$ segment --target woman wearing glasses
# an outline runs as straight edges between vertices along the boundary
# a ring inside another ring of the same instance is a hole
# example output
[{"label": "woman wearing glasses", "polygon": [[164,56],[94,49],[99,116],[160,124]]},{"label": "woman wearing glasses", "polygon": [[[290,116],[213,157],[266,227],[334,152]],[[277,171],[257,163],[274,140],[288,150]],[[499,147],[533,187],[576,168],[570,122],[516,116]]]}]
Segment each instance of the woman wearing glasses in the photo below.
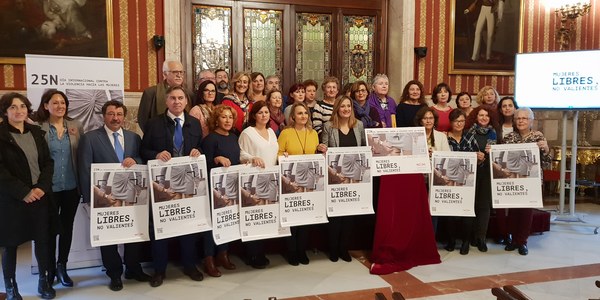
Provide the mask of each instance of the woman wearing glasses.
[{"label": "woman wearing glasses", "polygon": [[190,111],[189,114],[199,120],[201,125],[202,131],[202,137],[205,138],[209,133],[209,124],[212,112],[216,105],[221,104],[216,101],[216,97],[217,87],[212,81],[208,80],[201,83],[197,91],[196,102]]},{"label": "woman wearing glasses", "polygon": [[[536,143],[540,150],[539,154],[541,162],[545,168],[549,167],[551,161],[550,150],[547,142],[543,134],[539,131],[532,130],[534,118],[533,112],[528,108],[520,108],[515,111],[513,122],[515,130],[507,135],[504,140],[505,144],[526,143]],[[505,248],[506,251],[512,251],[518,249],[519,254],[524,255],[528,255],[527,240],[530,233],[533,213],[533,209],[529,208],[509,208],[507,220],[508,228],[508,232],[513,235],[512,242],[507,244]],[[521,165],[527,165],[527,162],[522,162]]]},{"label": "woman wearing glasses", "polygon": [[367,84],[364,81],[360,80],[353,83],[351,90],[351,97],[353,101],[353,106],[356,117],[358,119],[362,122],[365,128],[375,128],[382,127],[379,114],[376,108],[371,105],[368,100],[369,93]]}]

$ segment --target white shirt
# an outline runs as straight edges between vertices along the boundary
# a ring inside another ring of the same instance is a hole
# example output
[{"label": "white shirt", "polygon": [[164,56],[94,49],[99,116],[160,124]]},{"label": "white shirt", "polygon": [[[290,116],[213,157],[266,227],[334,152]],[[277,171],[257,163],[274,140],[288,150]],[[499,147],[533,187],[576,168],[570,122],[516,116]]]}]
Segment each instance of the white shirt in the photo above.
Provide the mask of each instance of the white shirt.
[{"label": "white shirt", "polygon": [[260,157],[264,162],[266,167],[278,165],[277,164],[279,145],[274,131],[270,128],[267,129],[269,136],[268,140],[262,137],[254,127],[248,127],[243,130],[239,137],[238,142],[240,146],[240,161],[244,163],[250,162],[253,157]]}]

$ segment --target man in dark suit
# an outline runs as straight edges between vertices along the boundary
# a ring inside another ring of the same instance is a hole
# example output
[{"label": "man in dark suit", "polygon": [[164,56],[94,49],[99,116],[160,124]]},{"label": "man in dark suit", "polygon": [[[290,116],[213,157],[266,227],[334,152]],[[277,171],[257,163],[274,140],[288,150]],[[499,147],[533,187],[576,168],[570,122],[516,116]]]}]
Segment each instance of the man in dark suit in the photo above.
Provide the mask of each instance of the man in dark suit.
[{"label": "man in dark suit", "polygon": [[[178,61],[165,61],[163,64],[163,74],[164,80],[156,85],[145,89],[140,100],[137,118],[138,123],[142,132],[145,130],[145,126],[148,120],[160,114],[164,113],[166,109],[164,100],[166,96],[166,90],[170,87],[178,86],[179,87],[185,86],[185,72],[182,64]],[[192,100],[195,98],[194,93],[186,88],[184,90],[189,100],[190,105],[195,102]]]},{"label": "man in dark suit", "polygon": [[[148,121],[145,127],[141,150],[141,156],[145,161],[157,159],[167,162],[173,157],[189,156],[196,157],[201,154],[199,150],[201,145],[202,131],[199,121],[185,112],[189,99],[183,87],[172,87],[167,90],[165,100],[167,109],[165,113],[159,115]],[[196,266],[196,246],[197,234],[189,234],[178,237],[180,244],[182,262],[184,266],[184,274],[188,275],[192,280],[201,281],[203,276]],[[168,260],[168,239],[152,240],[152,250],[155,272],[150,282],[151,286],[156,287],[161,285],[164,279]]]},{"label": "man in dark suit", "polygon": [[[112,100],[105,103],[102,108],[102,112],[105,126],[89,132],[81,138],[78,150],[80,184],[85,202],[91,203],[90,186],[90,167],[92,163],[120,163],[127,168],[142,162],[140,154],[141,137],[135,133],[122,128],[127,111],[126,107],[120,102]],[[120,291],[123,287],[121,277],[123,270],[122,261],[118,251],[117,245],[110,245],[100,247],[103,264],[111,280],[109,288],[114,291]],[[149,281],[151,277],[144,273],[139,262],[139,243],[130,243],[125,245],[124,261],[126,266],[125,278],[140,281]],[[112,196],[104,193],[96,196],[104,197],[108,201],[113,201]]]}]

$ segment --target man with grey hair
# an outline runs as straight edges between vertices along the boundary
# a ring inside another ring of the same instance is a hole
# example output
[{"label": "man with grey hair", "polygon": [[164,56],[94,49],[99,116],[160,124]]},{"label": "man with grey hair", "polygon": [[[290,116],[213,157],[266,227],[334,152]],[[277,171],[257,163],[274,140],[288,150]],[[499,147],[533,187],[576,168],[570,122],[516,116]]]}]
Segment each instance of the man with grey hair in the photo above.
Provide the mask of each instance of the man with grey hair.
[{"label": "man with grey hair", "polygon": [[166,90],[170,87],[180,86],[184,87],[190,103],[194,103],[195,96],[192,92],[185,88],[185,72],[181,62],[174,60],[166,60],[163,64],[163,76],[164,80],[156,85],[146,88],[143,93],[140,101],[137,118],[138,123],[143,133],[147,121],[157,115],[165,112],[166,108],[165,102],[166,96]]},{"label": "man with grey hair", "polygon": [[278,75],[269,75],[265,80],[266,84],[265,85],[265,94],[275,89],[281,91],[281,81]]}]

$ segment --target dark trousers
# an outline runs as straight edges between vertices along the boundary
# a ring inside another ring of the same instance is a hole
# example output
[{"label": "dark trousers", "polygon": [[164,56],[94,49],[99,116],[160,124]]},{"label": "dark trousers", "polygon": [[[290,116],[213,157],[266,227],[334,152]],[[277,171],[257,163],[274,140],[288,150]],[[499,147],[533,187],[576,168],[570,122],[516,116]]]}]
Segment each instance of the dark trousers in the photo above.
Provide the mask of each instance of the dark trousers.
[{"label": "dark trousers", "polygon": [[508,218],[508,209],[494,209],[497,229],[498,235],[494,238],[501,239],[505,239],[509,233]]},{"label": "dark trousers", "polygon": [[265,251],[264,246],[265,241],[263,240],[259,240],[255,241],[251,241],[242,243],[245,245],[246,251],[246,255],[247,255],[249,259],[253,257],[261,257],[265,255]]},{"label": "dark trousers", "polygon": [[[189,234],[181,236],[175,238],[179,240],[181,255],[181,260],[184,268],[195,268],[197,260],[196,243],[198,236],[197,234]],[[167,239],[155,240],[152,241],[152,253],[155,272],[160,273],[165,273],[168,262],[168,244],[171,238]]]},{"label": "dark trousers", "polygon": [[472,238],[471,236],[474,218],[472,217],[443,217],[446,225],[448,237],[448,242],[455,241],[458,237],[464,242],[469,242]]},{"label": "dark trousers", "polygon": [[480,239],[485,240],[486,238],[489,221],[492,207],[492,201],[491,180],[489,172],[489,169],[484,169],[480,167],[477,173],[478,177],[476,181],[475,206],[475,212],[476,216],[473,222],[473,237],[476,239]]},{"label": "dark trousers", "polygon": [[53,193],[54,201],[58,212],[61,228],[58,241],[58,258],[56,258],[56,238],[50,238],[49,242],[50,258],[50,263],[53,264],[55,259],[57,263],[67,264],[68,258],[72,242],[73,230],[73,225],[78,206],[79,204],[80,196],[76,189],[63,191]]},{"label": "dark trousers", "polygon": [[225,251],[227,251],[229,247],[229,243],[225,243],[220,245],[216,245],[212,234],[212,230],[207,232],[203,233],[203,241],[204,257],[213,256],[214,256],[218,253]]},{"label": "dark trousers", "polygon": [[516,245],[526,245],[528,237],[530,234],[532,224],[533,216],[533,208],[512,208],[508,210],[508,223],[509,231],[513,236],[513,243]]},{"label": "dark trousers", "polygon": [[[16,274],[17,254],[17,250],[18,246],[6,246],[2,255],[2,261],[3,275],[5,279],[15,278]],[[34,243],[34,250],[35,256],[38,264],[39,274],[45,274],[48,270],[48,244],[47,240],[39,240]]]},{"label": "dark trousers", "polygon": [[[100,246],[101,255],[103,264],[106,270],[107,275],[112,278],[119,278],[123,273],[123,262],[119,253],[118,252],[118,245]],[[128,244],[124,244],[124,262],[127,269],[134,272],[141,272],[142,270],[140,263],[139,252],[141,243],[130,243]]]},{"label": "dark trousers", "polygon": [[286,240],[288,254],[293,255],[305,255],[306,250],[308,242],[308,237],[310,226],[304,225],[302,226],[296,226],[290,227],[291,236],[287,237]]},{"label": "dark trousers", "polygon": [[349,244],[354,218],[353,216],[344,216],[342,217],[333,217],[329,218],[328,231],[329,250],[332,254],[337,255],[348,251]]}]

